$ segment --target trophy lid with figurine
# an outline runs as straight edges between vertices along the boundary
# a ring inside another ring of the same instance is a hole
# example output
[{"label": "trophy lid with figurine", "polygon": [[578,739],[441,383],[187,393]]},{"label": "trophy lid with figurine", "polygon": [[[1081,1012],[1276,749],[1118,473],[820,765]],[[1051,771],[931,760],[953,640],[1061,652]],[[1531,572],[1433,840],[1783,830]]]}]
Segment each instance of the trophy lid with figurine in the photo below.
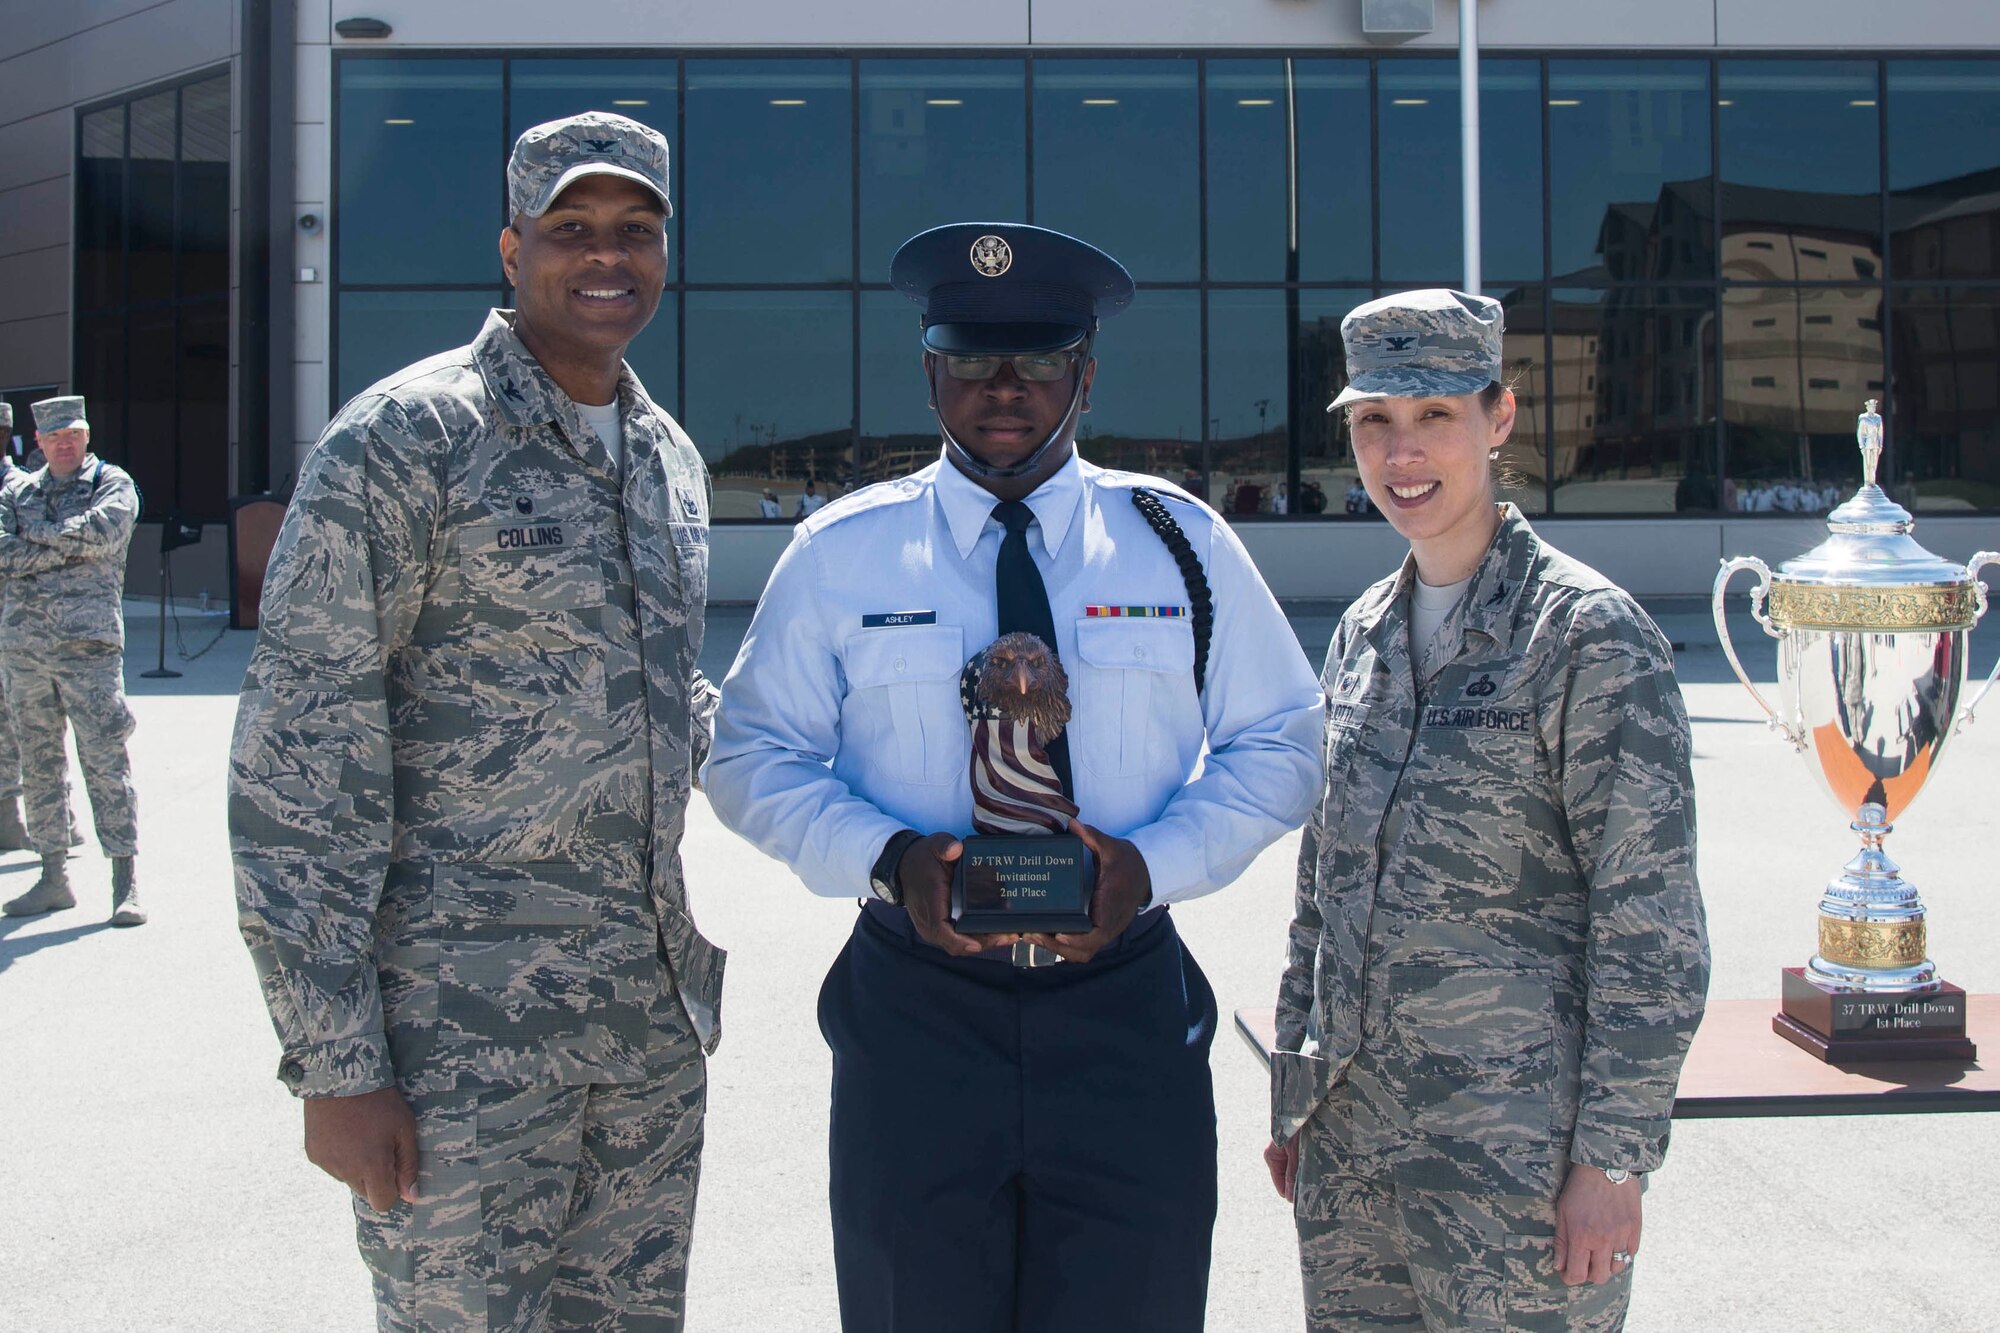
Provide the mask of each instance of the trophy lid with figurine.
[{"label": "trophy lid with figurine", "polygon": [[1857,434],[1863,460],[1863,483],[1856,494],[1829,514],[1827,539],[1808,552],[1782,564],[1770,578],[1768,617],[1780,627],[1877,632],[1968,629],[1978,617],[1977,583],[1966,567],[1928,552],[1913,536],[1915,518],[1876,483],[1884,429],[1872,398],[1858,419]]}]

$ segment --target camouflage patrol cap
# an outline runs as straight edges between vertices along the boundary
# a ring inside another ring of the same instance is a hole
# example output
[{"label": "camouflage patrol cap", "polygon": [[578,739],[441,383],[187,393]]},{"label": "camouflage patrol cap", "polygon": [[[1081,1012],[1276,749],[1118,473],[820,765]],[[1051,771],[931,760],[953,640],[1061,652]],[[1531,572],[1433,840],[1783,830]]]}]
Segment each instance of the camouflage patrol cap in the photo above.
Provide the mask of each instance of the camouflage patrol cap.
[{"label": "camouflage patrol cap", "polygon": [[89,429],[85,414],[85,398],[81,396],[64,396],[40,400],[31,405],[38,433],[43,433],[74,428]]},{"label": "camouflage patrol cap", "polygon": [[12,404],[0,399],[0,430],[11,430],[13,423],[13,411]]},{"label": "camouflage patrol cap", "polygon": [[1497,379],[1502,369],[1503,308],[1496,300],[1449,289],[1422,289],[1389,295],[1356,307],[1341,322],[1349,383],[1328,407],[1329,411],[1359,400],[1387,397],[1446,397],[1476,393]]},{"label": "camouflage patrol cap", "polygon": [[569,185],[586,176],[601,174],[620,176],[645,186],[658,197],[666,217],[673,215],[669,195],[669,149],[665,138],[652,128],[610,112],[590,111],[530,127],[517,139],[507,167],[509,213],[540,217]]}]

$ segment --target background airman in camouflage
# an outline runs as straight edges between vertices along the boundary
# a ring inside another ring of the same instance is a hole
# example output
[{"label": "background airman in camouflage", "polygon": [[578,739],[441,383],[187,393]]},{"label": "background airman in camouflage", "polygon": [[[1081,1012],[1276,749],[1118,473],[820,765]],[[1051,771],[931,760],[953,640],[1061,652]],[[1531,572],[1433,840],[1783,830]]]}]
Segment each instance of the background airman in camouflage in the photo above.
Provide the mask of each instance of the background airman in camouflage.
[{"label": "background airman in camouflage", "polygon": [[19,748],[28,838],[43,861],[36,885],[3,907],[8,915],[30,915],[74,906],[66,865],[72,842],[65,729],[72,726],[99,841],[113,865],[113,925],[130,926],[145,922],[135,877],[136,802],[126,741],[135,724],[123,691],[123,595],[126,555],[140,506],[131,476],[89,452],[90,434],[83,397],[50,398],[34,404],[38,441],[47,463],[0,486],[0,575],[4,575],[4,600],[0,600],[0,658],[4,659],[5,690]]},{"label": "background airman in camouflage", "polygon": [[[1435,291],[1382,299],[1348,316],[1356,459],[1371,496],[1413,546],[1411,558],[1348,609],[1325,662],[1327,787],[1304,832],[1273,1064],[1273,1174],[1294,1192],[1309,1320],[1314,1328],[1614,1329],[1622,1324],[1638,1242],[1640,1176],[1661,1164],[1679,1069],[1703,1007],[1709,956],[1698,886],[1689,730],[1666,642],[1629,595],[1543,543],[1512,504],[1495,507],[1488,457],[1512,424],[1513,398],[1499,387],[1500,307],[1484,298]],[[1435,631],[1414,630],[1413,586],[1459,586]]]},{"label": "background airman in camouflage", "polygon": [[[694,773],[706,753],[716,692],[697,671],[706,593],[708,494],[701,456],[620,359],[657,307],[665,280],[666,143],[650,128],[592,112],[523,134],[508,170],[513,217],[500,248],[520,309],[493,312],[473,343],[391,375],[344,407],[306,461],[272,559],[231,757],[230,818],[241,921],[283,1049],[279,1077],[305,1101],[308,1157],[354,1189],[359,1245],[373,1275],[382,1328],[680,1328],[706,1096],[704,1051],[716,1043],[723,957],[693,926],[678,851]],[[588,403],[617,405],[607,437],[587,425]]]},{"label": "background airman in camouflage", "polygon": [[[23,821],[20,798],[21,794],[20,754],[11,714],[5,703],[4,686],[0,686],[0,851],[24,850],[32,846]],[[0,489],[5,489],[21,471],[13,461],[12,442],[14,415],[12,404],[0,399]]]}]

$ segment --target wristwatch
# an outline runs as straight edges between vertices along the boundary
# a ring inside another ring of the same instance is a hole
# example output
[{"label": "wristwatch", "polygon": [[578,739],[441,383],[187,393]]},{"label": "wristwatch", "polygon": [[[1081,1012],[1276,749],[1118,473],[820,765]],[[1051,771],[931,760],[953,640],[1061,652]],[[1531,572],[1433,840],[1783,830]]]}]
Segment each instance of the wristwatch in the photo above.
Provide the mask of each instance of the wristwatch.
[{"label": "wristwatch", "polygon": [[1623,1168],[1611,1167],[1598,1168],[1612,1185],[1621,1185],[1633,1178],[1633,1173]]},{"label": "wristwatch", "polygon": [[871,885],[877,897],[892,906],[902,906],[902,893],[897,880],[897,869],[904,854],[912,844],[922,839],[923,835],[912,829],[905,828],[892,835],[887,841],[870,872]]}]

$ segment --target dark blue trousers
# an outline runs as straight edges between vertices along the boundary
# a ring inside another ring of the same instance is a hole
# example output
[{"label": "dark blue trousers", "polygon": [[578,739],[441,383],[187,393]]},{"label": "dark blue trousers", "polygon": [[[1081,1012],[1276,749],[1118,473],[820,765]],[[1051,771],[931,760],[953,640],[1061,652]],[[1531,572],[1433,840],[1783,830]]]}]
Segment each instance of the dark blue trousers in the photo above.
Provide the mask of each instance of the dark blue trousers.
[{"label": "dark blue trousers", "polygon": [[985,959],[953,959],[918,939],[901,911],[871,905],[825,979],[819,1002],[820,1025],[833,1054],[830,1193],[842,1323],[846,1333],[1174,1333],[1202,1329],[1216,1198],[1216,1129],[1208,1056],[1217,1023],[1213,992],[1164,912],[1151,913],[1090,964],[1024,969]]}]

